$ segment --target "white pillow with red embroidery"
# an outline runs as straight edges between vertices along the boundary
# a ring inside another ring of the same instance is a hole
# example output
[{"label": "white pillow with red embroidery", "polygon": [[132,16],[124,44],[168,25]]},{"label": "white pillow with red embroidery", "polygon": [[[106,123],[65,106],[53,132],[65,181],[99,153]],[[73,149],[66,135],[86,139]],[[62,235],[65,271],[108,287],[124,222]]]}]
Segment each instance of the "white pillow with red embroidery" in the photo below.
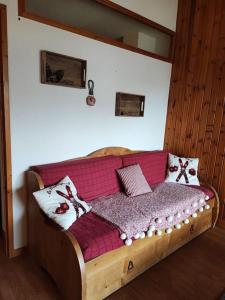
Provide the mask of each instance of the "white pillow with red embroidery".
[{"label": "white pillow with red embroidery", "polygon": [[33,193],[33,194],[39,205],[46,215],[53,220],[64,229],[66,230],[80,217],[91,210],[91,207],[84,201],[78,198],[76,188],[73,183],[67,175],[63,180],[62,180],[56,185],[50,186],[46,188]]},{"label": "white pillow with red embroidery", "polygon": [[172,154],[169,154],[168,165],[167,177],[165,181],[166,182],[170,182],[183,184],[188,185],[200,185],[197,175],[198,171],[199,158],[189,158],[179,157]]}]

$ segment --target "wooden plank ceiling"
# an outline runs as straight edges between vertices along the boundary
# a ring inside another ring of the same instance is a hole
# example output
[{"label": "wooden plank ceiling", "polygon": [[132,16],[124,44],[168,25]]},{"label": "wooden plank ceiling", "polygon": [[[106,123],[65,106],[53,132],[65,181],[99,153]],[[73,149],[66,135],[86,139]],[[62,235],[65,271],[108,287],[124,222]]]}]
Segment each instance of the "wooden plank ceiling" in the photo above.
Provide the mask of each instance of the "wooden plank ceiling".
[{"label": "wooden plank ceiling", "polygon": [[[169,101],[168,106],[167,122],[164,147],[175,154],[182,155],[188,157],[200,157],[200,166],[199,171],[201,180],[212,184],[218,190],[221,200],[225,201],[225,0],[179,0],[175,54],[171,80]],[[225,218],[225,211],[223,207],[221,210],[221,218]]]}]

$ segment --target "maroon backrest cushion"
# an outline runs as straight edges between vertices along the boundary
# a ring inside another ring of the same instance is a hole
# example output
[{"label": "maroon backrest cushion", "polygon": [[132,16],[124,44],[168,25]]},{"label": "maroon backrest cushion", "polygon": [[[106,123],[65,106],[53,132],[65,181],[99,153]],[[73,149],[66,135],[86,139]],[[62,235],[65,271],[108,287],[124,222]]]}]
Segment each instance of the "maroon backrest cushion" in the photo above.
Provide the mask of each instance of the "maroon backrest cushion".
[{"label": "maroon backrest cushion", "polygon": [[123,165],[124,167],[135,164],[139,164],[146,179],[149,184],[152,185],[160,183],[164,181],[166,176],[167,166],[168,155],[168,151],[146,151],[148,152],[144,152],[126,155],[122,157],[123,161]]},{"label": "maroon backrest cushion", "polygon": [[107,156],[105,157],[95,158],[75,160],[52,164],[36,166],[31,169],[35,171],[41,176],[45,186],[47,186],[55,184],[63,178],[68,175],[75,185],[78,193],[81,198],[89,202],[94,199],[98,197],[110,195],[115,193],[120,192],[120,185],[118,177],[115,170],[122,167],[122,161],[121,157],[111,156]]}]

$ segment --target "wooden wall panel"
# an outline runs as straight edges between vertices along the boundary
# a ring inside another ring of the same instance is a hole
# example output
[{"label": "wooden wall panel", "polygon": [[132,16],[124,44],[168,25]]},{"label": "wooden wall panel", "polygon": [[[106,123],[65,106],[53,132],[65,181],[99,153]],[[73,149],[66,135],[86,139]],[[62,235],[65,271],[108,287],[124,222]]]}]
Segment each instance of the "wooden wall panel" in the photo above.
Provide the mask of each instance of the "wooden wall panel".
[{"label": "wooden wall panel", "polygon": [[[170,88],[165,139],[164,148],[179,155],[200,158],[199,174],[202,181],[206,181],[212,184],[219,192],[221,200],[225,202],[225,0],[179,0],[176,41],[173,67]],[[222,206],[221,213],[225,219],[225,211]]]}]

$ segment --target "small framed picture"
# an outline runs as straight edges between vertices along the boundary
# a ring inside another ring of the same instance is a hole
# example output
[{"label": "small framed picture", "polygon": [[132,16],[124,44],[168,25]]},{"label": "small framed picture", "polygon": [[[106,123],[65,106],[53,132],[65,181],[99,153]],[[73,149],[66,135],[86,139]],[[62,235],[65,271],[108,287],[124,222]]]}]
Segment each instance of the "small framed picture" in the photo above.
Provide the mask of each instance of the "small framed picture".
[{"label": "small framed picture", "polygon": [[46,51],[41,51],[41,83],[68,87],[81,88],[86,88],[86,77],[87,61],[85,60],[75,58],[59,54]]}]

